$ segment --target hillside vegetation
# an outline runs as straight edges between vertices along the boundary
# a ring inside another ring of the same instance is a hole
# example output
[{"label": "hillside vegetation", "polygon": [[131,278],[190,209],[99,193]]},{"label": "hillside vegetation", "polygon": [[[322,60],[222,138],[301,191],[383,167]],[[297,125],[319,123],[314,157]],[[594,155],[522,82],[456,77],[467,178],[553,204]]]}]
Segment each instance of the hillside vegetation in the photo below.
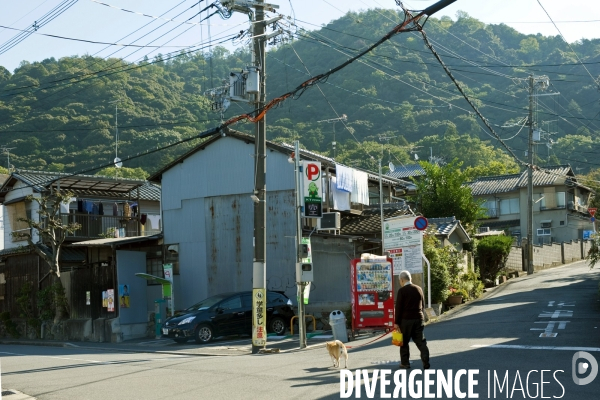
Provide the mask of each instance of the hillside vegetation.
[{"label": "hillside vegetation", "polygon": [[[219,123],[220,115],[210,111],[210,102],[203,94],[208,88],[220,86],[231,70],[247,66],[251,57],[244,49],[232,53],[223,48],[214,48],[212,53],[183,54],[166,59],[161,57],[136,63],[83,56],[23,63],[12,73],[0,66],[0,132],[4,146],[11,148],[11,162],[15,167],[55,171],[76,171],[111,161],[115,156],[115,99],[118,107],[119,142],[118,153],[121,157],[174,142]],[[415,154],[423,160],[432,155],[448,163],[457,157],[475,176],[519,171],[518,166],[485,129],[416,33],[403,33],[333,76],[324,84],[306,91],[301,97],[287,101],[267,115],[269,140],[290,142],[298,139],[305,148],[333,157],[332,140],[337,141],[336,161],[375,170],[382,153],[385,166],[391,160],[395,165],[414,162]],[[598,86],[560,37],[524,35],[505,25],[487,25],[460,12],[456,19],[430,19],[424,28],[440,55],[492,125],[519,157],[525,158],[527,127],[522,128],[528,105],[527,78],[529,74],[548,75],[555,96],[539,97],[535,115],[540,128],[550,132],[537,147],[537,164],[569,163],[583,173],[599,167],[597,154],[600,129]],[[297,31],[297,41],[271,48],[267,57],[268,99],[293,89],[310,76],[330,69],[381,37],[402,19],[395,10],[372,10],[362,13],[351,13],[314,31]],[[152,172],[193,145],[194,141],[127,162],[126,166]],[[593,77],[600,76],[600,39],[571,44]],[[249,109],[247,105],[233,104],[225,115],[225,119]],[[347,123],[318,122],[347,114]],[[238,124],[235,128],[253,134],[251,124]]]}]

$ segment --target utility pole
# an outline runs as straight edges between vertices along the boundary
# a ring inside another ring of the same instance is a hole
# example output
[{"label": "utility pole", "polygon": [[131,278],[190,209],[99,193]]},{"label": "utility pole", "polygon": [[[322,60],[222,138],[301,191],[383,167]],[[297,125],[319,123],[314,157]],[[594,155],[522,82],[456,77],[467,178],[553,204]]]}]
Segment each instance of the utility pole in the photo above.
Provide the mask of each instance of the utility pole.
[{"label": "utility pole", "polygon": [[534,127],[533,118],[533,107],[534,103],[533,99],[534,85],[534,79],[533,75],[529,75],[529,112],[528,119],[529,124],[528,147],[528,175],[527,198],[527,271],[528,275],[534,274],[533,257],[533,131]]},{"label": "utility pole", "polygon": [[333,139],[332,143],[333,155],[332,159],[336,160],[335,159],[336,155],[336,144],[337,146],[336,138],[335,123],[341,121],[343,121],[342,122],[347,120],[347,115],[343,113],[341,117],[323,120],[317,121],[317,123],[324,123],[322,122],[328,123],[332,123],[333,125]]},{"label": "utility pole", "polygon": [[529,124],[528,147],[528,174],[527,197],[527,271],[528,275],[534,274],[533,255],[533,176],[533,164],[534,160],[533,153],[533,139],[534,125],[535,125],[533,116],[535,91],[537,84],[544,90],[548,85],[548,76],[536,76],[530,75],[528,79],[529,87],[529,112],[528,119]]},{"label": "utility pole", "polygon": [[[296,140],[294,144],[295,185],[296,194],[295,198],[296,212],[296,264],[302,263],[302,241],[301,206],[302,202],[301,195],[301,179],[300,152],[299,141]],[[299,338],[299,348],[307,348],[306,338],[304,303],[304,282],[297,282],[297,298],[299,299],[298,306]]]},{"label": "utility pole", "polygon": [[[260,201],[254,203],[254,232],[255,240],[253,270],[253,289],[266,289],[266,115],[255,123],[255,129],[255,184],[254,193]],[[261,110],[264,106],[266,98],[265,69],[265,32],[263,0],[256,0],[255,15],[255,21],[253,25],[254,47],[254,65],[260,72],[259,92],[256,97],[256,109]],[[252,354],[258,353],[260,347],[252,344]],[[257,310],[253,303],[253,316],[256,315]]]}]

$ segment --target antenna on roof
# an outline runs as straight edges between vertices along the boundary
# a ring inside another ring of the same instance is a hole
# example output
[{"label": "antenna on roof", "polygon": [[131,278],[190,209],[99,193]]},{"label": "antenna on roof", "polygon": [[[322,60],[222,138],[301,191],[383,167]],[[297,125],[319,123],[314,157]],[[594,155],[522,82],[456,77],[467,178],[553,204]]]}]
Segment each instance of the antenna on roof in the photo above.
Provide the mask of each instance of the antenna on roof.
[{"label": "antenna on roof", "polygon": [[[115,103],[115,155],[114,164],[117,169],[122,167],[122,162],[120,158],[118,156],[118,123],[118,103],[121,102],[121,98],[116,100],[108,103]],[[117,178],[117,172],[115,169],[115,178]]]},{"label": "antenna on roof", "polygon": [[4,145],[3,144],[0,148],[1,152],[7,156],[7,167],[9,174],[11,169],[10,158],[10,150],[14,149],[16,148],[8,148]]}]

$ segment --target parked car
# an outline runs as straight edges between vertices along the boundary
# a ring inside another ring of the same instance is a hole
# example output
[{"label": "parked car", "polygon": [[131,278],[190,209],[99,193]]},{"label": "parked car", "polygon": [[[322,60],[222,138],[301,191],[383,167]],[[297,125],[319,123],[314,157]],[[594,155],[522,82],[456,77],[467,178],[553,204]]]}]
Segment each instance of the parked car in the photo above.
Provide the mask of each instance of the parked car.
[{"label": "parked car", "polygon": [[[162,336],[183,343],[193,338],[197,343],[209,343],[214,337],[237,334],[252,334],[252,290],[234,293],[226,293],[213,296],[199,302],[184,310],[177,312],[175,316],[166,320],[162,329]],[[294,314],[291,301],[283,292],[273,291],[267,291],[266,317],[267,331],[280,335],[284,334]]]}]

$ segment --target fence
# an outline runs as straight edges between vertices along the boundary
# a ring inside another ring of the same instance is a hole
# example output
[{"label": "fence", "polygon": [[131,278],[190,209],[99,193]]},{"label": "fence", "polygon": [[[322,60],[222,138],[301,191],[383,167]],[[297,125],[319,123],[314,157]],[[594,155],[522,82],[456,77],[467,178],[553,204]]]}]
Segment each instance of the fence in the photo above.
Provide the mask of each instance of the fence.
[{"label": "fence", "polygon": [[[533,245],[533,263],[536,270],[549,268],[585,259],[590,247],[590,242],[586,240],[585,241],[575,240],[575,241],[537,245]],[[526,271],[527,269],[524,263],[523,247],[513,246],[509,255],[507,263],[507,268],[513,270]]]}]

